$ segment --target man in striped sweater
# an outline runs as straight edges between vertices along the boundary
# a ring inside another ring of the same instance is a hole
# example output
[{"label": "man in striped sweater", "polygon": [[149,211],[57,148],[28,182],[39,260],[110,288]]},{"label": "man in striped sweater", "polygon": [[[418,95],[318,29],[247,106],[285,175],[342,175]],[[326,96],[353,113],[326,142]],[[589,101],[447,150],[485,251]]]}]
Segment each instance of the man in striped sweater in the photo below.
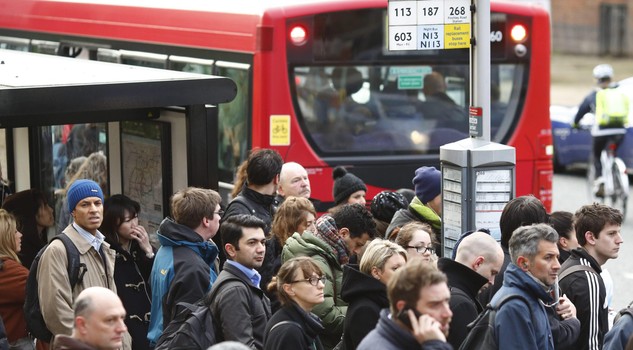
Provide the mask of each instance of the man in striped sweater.
[{"label": "man in striped sweater", "polygon": [[605,285],[600,275],[603,266],[608,260],[617,258],[622,243],[621,226],[623,219],[622,213],[618,210],[602,204],[594,203],[580,208],[574,215],[574,222],[578,241],[581,247],[572,251],[569,259],[563,264],[559,273],[561,294],[565,294],[577,308],[577,316],[581,323],[581,332],[574,348],[582,350],[598,350],[603,348],[604,336],[608,329],[608,309]]}]

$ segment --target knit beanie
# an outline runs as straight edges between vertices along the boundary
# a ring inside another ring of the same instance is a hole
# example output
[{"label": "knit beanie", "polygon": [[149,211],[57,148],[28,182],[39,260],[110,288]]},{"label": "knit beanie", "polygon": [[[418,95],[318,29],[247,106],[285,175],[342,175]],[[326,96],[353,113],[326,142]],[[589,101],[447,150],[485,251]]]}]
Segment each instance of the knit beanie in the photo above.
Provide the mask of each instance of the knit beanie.
[{"label": "knit beanie", "polygon": [[419,168],[415,171],[415,175],[412,182],[415,188],[416,197],[424,204],[428,203],[441,193],[441,172],[433,167],[428,167],[424,166]]},{"label": "knit beanie", "polygon": [[344,167],[338,166],[333,170],[333,177],[334,181],[333,192],[335,203],[337,205],[345,201],[351,195],[355,192],[361,190],[367,191],[367,188],[363,181],[352,173],[348,173]]},{"label": "knit beanie", "polygon": [[86,198],[91,197],[99,197],[103,202],[104,198],[102,190],[99,185],[95,182],[91,180],[84,179],[80,179],[73,182],[67,192],[67,199],[69,212],[73,212],[78,202]]}]

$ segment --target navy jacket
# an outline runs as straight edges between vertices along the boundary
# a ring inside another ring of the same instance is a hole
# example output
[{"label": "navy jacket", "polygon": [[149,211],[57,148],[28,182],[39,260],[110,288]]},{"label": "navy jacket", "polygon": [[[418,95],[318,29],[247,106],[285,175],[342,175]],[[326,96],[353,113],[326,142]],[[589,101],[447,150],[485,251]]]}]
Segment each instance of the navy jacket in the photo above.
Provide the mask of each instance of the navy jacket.
[{"label": "navy jacket", "polygon": [[161,247],[156,254],[151,274],[152,306],[148,337],[150,343],[155,344],[165,327],[181,309],[176,307],[179,302],[195,303],[203,298],[210,289],[217,276],[214,263],[218,255],[218,249],[216,245],[206,241],[194,231],[167,218],[160,225],[158,235]]},{"label": "navy jacket", "polygon": [[511,299],[502,305],[496,315],[494,327],[499,349],[544,350],[554,350],[554,343],[548,316],[543,303],[551,304],[553,300],[549,293],[529,275],[514,264],[510,264],[505,272],[503,285],[494,296],[491,302],[494,306],[506,295],[516,294],[521,295],[529,301],[529,305],[519,298]]},{"label": "navy jacket", "polygon": [[380,318],[376,327],[362,340],[357,349],[360,350],[396,350],[411,349],[434,350],[449,350],[453,349],[449,343],[438,340],[433,340],[427,341],[421,344],[417,342],[411,332],[404,329],[392,320],[388,309],[381,310]]}]

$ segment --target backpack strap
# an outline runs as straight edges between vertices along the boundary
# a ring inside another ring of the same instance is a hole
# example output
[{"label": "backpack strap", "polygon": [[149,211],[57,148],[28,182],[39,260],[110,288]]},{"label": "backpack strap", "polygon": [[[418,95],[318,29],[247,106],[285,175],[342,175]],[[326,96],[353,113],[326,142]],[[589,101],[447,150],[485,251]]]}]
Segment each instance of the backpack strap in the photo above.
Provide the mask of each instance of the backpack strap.
[{"label": "backpack strap", "polygon": [[80,254],[77,248],[70,238],[64,233],[54,236],[51,240],[51,242],[56,239],[61,240],[64,245],[67,255],[68,264],[67,268],[71,290],[74,289],[77,284],[82,282],[84,276],[87,271],[87,267],[86,264],[80,261]]},{"label": "backpack strap", "polygon": [[585,265],[574,265],[572,266],[567,268],[559,273],[559,282],[563,280],[566,277],[576,272],[581,271],[586,271],[591,272],[595,274],[597,274],[597,273],[594,269],[589,266]]},{"label": "backpack strap", "polygon": [[303,327],[298,323],[294,321],[285,320],[278,323],[277,322],[274,326],[273,325],[269,331],[269,333],[272,333],[272,331],[280,326],[287,324],[290,324],[295,326],[299,328],[303,331]]}]

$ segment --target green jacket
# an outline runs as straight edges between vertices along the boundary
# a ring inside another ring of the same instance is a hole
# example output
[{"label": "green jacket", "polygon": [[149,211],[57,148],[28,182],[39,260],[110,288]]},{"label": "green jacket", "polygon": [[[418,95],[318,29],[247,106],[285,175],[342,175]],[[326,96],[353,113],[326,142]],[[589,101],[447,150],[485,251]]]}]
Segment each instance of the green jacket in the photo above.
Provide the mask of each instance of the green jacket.
[{"label": "green jacket", "polygon": [[301,234],[295,233],[287,240],[282,252],[282,259],[284,262],[292,258],[302,256],[308,256],[314,259],[327,278],[327,282],[324,289],[324,302],[313,309],[312,312],[318,316],[321,320],[325,330],[320,336],[321,341],[326,349],[331,349],[340,341],[343,333],[345,315],[347,311],[347,304],[340,297],[343,273],[342,267],[338,261],[337,256],[333,249],[325,242],[308,232]]}]

